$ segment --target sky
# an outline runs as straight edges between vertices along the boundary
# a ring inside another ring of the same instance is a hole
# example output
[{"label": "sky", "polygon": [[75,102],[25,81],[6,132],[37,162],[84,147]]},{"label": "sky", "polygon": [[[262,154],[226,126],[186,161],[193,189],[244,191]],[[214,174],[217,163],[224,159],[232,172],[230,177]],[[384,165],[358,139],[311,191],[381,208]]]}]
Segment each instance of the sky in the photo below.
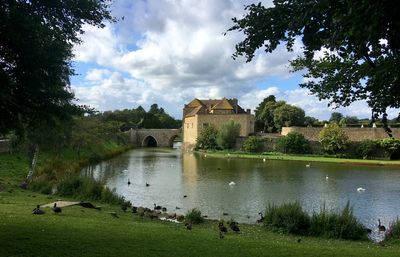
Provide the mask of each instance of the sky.
[{"label": "sky", "polygon": [[[81,37],[82,43],[74,47],[73,67],[77,75],[71,78],[71,85],[79,104],[89,105],[100,111],[136,108],[140,105],[147,110],[154,102],[175,118],[182,119],[182,107],[194,98],[203,99],[238,98],[240,106],[254,110],[266,96],[275,95],[277,100],[283,100],[290,104],[300,107],[305,110],[306,115],[322,119],[328,119],[333,111],[338,111],[344,114],[361,118],[371,117],[371,112],[365,102],[357,102],[349,107],[332,110],[326,101],[320,101],[306,89],[300,88],[298,84],[304,82],[301,73],[290,73],[289,61],[301,54],[302,46],[300,41],[295,42],[294,52],[287,52],[285,46],[279,46],[275,52],[268,54],[261,50],[257,52],[252,62],[246,63],[244,58],[232,59],[236,44],[243,39],[243,35],[237,31],[224,34],[233,24],[232,17],[242,17],[245,13],[244,6],[254,1],[247,0],[116,0],[112,7],[112,15],[120,20],[115,23],[107,23],[105,28],[98,28],[87,25],[83,28],[85,32]],[[271,1],[261,1],[267,6],[271,6]]]}]

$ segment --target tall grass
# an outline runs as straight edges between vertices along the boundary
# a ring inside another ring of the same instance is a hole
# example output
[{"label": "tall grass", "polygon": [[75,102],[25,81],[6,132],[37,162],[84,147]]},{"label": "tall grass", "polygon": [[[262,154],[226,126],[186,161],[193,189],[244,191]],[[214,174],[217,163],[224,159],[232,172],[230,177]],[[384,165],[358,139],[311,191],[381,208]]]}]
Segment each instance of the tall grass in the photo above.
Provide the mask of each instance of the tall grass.
[{"label": "tall grass", "polygon": [[340,213],[330,212],[326,209],[324,204],[319,213],[314,213],[311,217],[311,224],[309,232],[310,235],[319,237],[332,238],[342,239],[359,240],[367,239],[367,233],[365,227],[359,222],[357,220],[353,214],[353,212],[349,202],[348,202],[344,208]]},{"label": "tall grass", "polygon": [[201,214],[201,211],[195,208],[188,211],[185,216],[185,220],[193,224],[198,224],[203,222],[204,220]]},{"label": "tall grass", "polygon": [[284,233],[300,234],[301,235],[307,234],[307,232],[310,226],[310,218],[307,213],[304,212],[300,204],[300,202],[296,201],[297,202],[285,203],[279,206],[275,205],[269,205],[267,209],[265,214],[264,225],[268,228],[273,231]]},{"label": "tall grass", "polygon": [[398,217],[395,221],[390,224],[388,229],[385,235],[385,241],[395,241],[399,242],[400,240],[400,221]]},{"label": "tall grass", "polygon": [[285,203],[279,206],[275,205],[269,205],[265,214],[264,225],[269,229],[277,232],[294,234],[299,235],[305,235],[328,238],[359,240],[367,239],[367,232],[363,225],[357,221],[353,214],[352,209],[349,202],[340,213],[330,212],[326,210],[324,205],[319,213],[315,213],[311,216],[305,212],[299,202],[297,202]]}]

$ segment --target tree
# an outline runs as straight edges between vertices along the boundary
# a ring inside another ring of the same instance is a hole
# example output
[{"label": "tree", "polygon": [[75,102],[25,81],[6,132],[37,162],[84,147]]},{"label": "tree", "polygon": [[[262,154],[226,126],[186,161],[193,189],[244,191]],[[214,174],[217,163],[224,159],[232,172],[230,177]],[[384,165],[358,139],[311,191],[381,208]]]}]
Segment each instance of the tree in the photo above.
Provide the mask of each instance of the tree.
[{"label": "tree", "polygon": [[327,153],[335,154],[342,150],[346,149],[350,140],[342,128],[340,128],[338,124],[334,123],[330,123],[332,124],[329,124],[320,131],[319,136],[319,141],[324,151],[329,152]]},{"label": "tree", "polygon": [[106,0],[87,0],[39,1],[4,0],[0,2],[0,117],[0,134],[5,134],[12,130],[20,132],[27,128],[32,128],[44,122],[51,124],[56,119],[63,120],[70,119],[71,114],[78,113],[83,109],[72,103],[74,95],[70,88],[69,77],[74,74],[71,63],[73,44],[80,43],[79,34],[83,34],[82,27],[83,23],[100,27],[104,26],[103,20],[113,20],[108,9],[110,1]]},{"label": "tree", "polygon": [[217,137],[217,143],[220,148],[225,149],[230,149],[234,147],[236,142],[236,138],[238,137],[240,133],[240,129],[241,125],[238,123],[236,123],[232,120],[222,125],[218,132]]},{"label": "tree", "polygon": [[309,141],[304,137],[304,135],[297,132],[290,132],[285,136],[279,139],[278,144],[284,153],[303,154],[310,153],[311,149]]},{"label": "tree", "polygon": [[243,143],[243,150],[246,152],[259,152],[262,150],[263,146],[263,140],[261,137],[253,136],[249,136]]},{"label": "tree", "polygon": [[269,123],[272,123],[273,119],[268,116],[267,112],[264,111],[264,109],[268,102],[269,103],[276,103],[276,99],[274,95],[269,95],[268,97],[264,98],[264,100],[256,107],[255,112],[255,126],[257,130],[267,131],[266,130],[267,128]]},{"label": "tree", "polygon": [[[387,108],[400,108],[400,15],[400,5],[395,1],[388,0],[376,1],[336,1],[324,0],[316,1],[290,0],[274,0],[274,7],[266,8],[260,4],[252,4],[245,7],[247,14],[241,19],[233,18],[234,25],[228,31],[242,31],[245,35],[245,39],[237,44],[233,58],[244,55],[248,62],[252,60],[257,49],[262,48],[269,53],[274,51],[280,43],[285,43],[288,51],[292,51],[296,38],[300,37],[304,46],[302,54],[290,63],[294,71],[305,71],[304,76],[308,81],[299,85],[306,88],[321,99],[329,99],[334,106],[347,106],[358,100],[366,100],[372,111],[372,116],[375,120],[379,114],[385,115]],[[390,132],[385,124],[386,132]]]},{"label": "tree", "polygon": [[304,126],[305,118],[305,112],[301,108],[294,106],[286,104],[285,104],[281,106],[280,106],[274,110],[273,114],[274,116],[274,123],[276,127],[280,128],[284,126]]},{"label": "tree", "polygon": [[304,125],[307,126],[313,126],[318,124],[319,120],[313,117],[307,116],[305,116],[304,121]]},{"label": "tree", "polygon": [[342,114],[338,112],[333,112],[330,117],[329,122],[331,122],[339,124],[340,120],[343,118],[343,114]]},{"label": "tree", "polygon": [[199,135],[196,141],[196,147],[197,149],[210,150],[216,149],[218,147],[217,142],[217,135],[218,131],[212,126],[207,126],[209,127],[206,127],[201,130]]},{"label": "tree", "polygon": [[256,119],[263,124],[263,131],[276,132],[277,128],[277,127],[274,120],[274,111],[281,106],[285,105],[287,104],[283,101],[277,101],[277,103],[274,99],[274,101],[269,101],[265,103],[264,107],[258,117],[256,115]]}]

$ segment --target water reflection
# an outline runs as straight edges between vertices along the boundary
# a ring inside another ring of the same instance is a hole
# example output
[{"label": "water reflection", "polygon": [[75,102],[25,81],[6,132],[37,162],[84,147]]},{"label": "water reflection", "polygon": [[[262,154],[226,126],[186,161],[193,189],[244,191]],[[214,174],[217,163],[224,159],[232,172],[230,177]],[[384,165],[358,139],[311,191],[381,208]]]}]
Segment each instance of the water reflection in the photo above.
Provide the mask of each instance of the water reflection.
[{"label": "water reflection", "polygon": [[[381,219],[382,223],[386,226],[399,215],[400,199],[400,172],[395,168],[388,167],[313,163],[308,168],[304,162],[286,161],[267,161],[247,159],[223,158],[214,158],[201,154],[183,153],[178,149],[147,148],[134,150],[93,167],[87,168],[84,173],[105,181],[110,188],[115,188],[117,192],[136,205],[152,207],[154,203],[167,207],[169,212],[185,213],[189,209],[197,207],[206,215],[212,218],[234,219],[240,222],[255,222],[260,211],[264,211],[267,204],[299,200],[308,212],[319,211],[323,203],[328,209],[341,210],[349,200],[354,208],[355,215],[366,225],[374,230],[374,238],[379,237],[377,227],[377,218]],[[356,192],[358,187],[366,188],[366,192]],[[231,181],[235,181],[235,186],[228,186]],[[131,185],[126,184],[129,178]],[[230,214],[224,217],[223,212]],[[151,185],[146,188],[146,183]]]}]

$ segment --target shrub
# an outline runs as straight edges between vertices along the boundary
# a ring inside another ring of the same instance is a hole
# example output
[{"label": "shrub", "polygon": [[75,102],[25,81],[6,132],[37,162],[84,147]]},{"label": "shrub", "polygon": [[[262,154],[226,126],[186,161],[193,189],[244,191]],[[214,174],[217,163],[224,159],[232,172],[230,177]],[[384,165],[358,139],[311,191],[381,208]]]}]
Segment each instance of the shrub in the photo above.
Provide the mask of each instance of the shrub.
[{"label": "shrub", "polygon": [[335,123],[331,124],[329,124],[321,130],[321,131],[319,135],[319,140],[321,144],[323,150],[331,154],[336,154],[340,151],[345,150],[347,147],[349,142],[349,138],[348,137],[342,128],[341,128]]},{"label": "shrub", "polygon": [[76,176],[65,177],[58,185],[57,188],[58,193],[62,196],[71,196],[77,193],[80,189],[83,183],[81,178],[80,178]]},{"label": "shrub", "polygon": [[198,224],[203,222],[204,220],[201,214],[201,211],[195,208],[188,211],[185,216],[185,220],[193,224]]},{"label": "shrub", "polygon": [[329,238],[343,239],[358,240],[363,239],[367,239],[367,233],[365,227],[360,223],[357,220],[354,216],[349,201],[341,213],[330,213],[326,210],[325,206],[321,209],[320,213],[314,213],[311,218],[309,234],[313,236]]},{"label": "shrub", "polygon": [[290,132],[285,136],[279,139],[278,144],[279,148],[285,153],[304,154],[312,152],[311,151],[311,149],[309,141],[301,134],[297,132]]},{"label": "shrub", "polygon": [[222,125],[220,129],[217,134],[217,143],[220,148],[225,149],[230,149],[234,147],[235,145],[236,139],[240,134],[240,126],[242,126],[238,123],[236,123],[232,120]]},{"label": "shrub", "polygon": [[259,137],[254,136],[250,136],[244,141],[243,146],[243,150],[246,152],[261,152],[262,148],[262,144],[263,140]]},{"label": "shrub", "polygon": [[378,140],[378,145],[382,147],[391,159],[399,159],[400,155],[400,140],[398,139],[390,138],[386,138],[384,139]]},{"label": "shrub", "polygon": [[355,153],[358,158],[367,159],[371,158],[374,154],[376,152],[377,142],[372,140],[364,140],[357,144],[355,151]]},{"label": "shrub", "polygon": [[386,241],[390,240],[391,241],[396,240],[396,241],[400,240],[400,221],[398,217],[395,221],[390,224],[388,229],[385,235],[385,239]]},{"label": "shrub", "polygon": [[117,194],[114,187],[113,191],[108,188],[106,186],[102,191],[101,197],[101,201],[106,203],[122,205],[125,201],[124,197]]},{"label": "shrub", "polygon": [[299,202],[297,201],[290,203],[286,203],[279,206],[273,205],[269,205],[267,209],[265,214],[264,225],[273,231],[303,235],[307,234],[307,232],[310,226],[310,218],[307,213],[304,212]]},{"label": "shrub", "polygon": [[30,188],[34,191],[39,192],[43,194],[51,194],[52,192],[52,186],[50,182],[46,180],[35,180],[30,184]]},{"label": "shrub", "polygon": [[200,132],[200,134],[197,139],[196,144],[196,149],[211,150],[215,149],[218,147],[217,142],[217,130],[213,127],[211,126],[210,126],[203,128]]}]

